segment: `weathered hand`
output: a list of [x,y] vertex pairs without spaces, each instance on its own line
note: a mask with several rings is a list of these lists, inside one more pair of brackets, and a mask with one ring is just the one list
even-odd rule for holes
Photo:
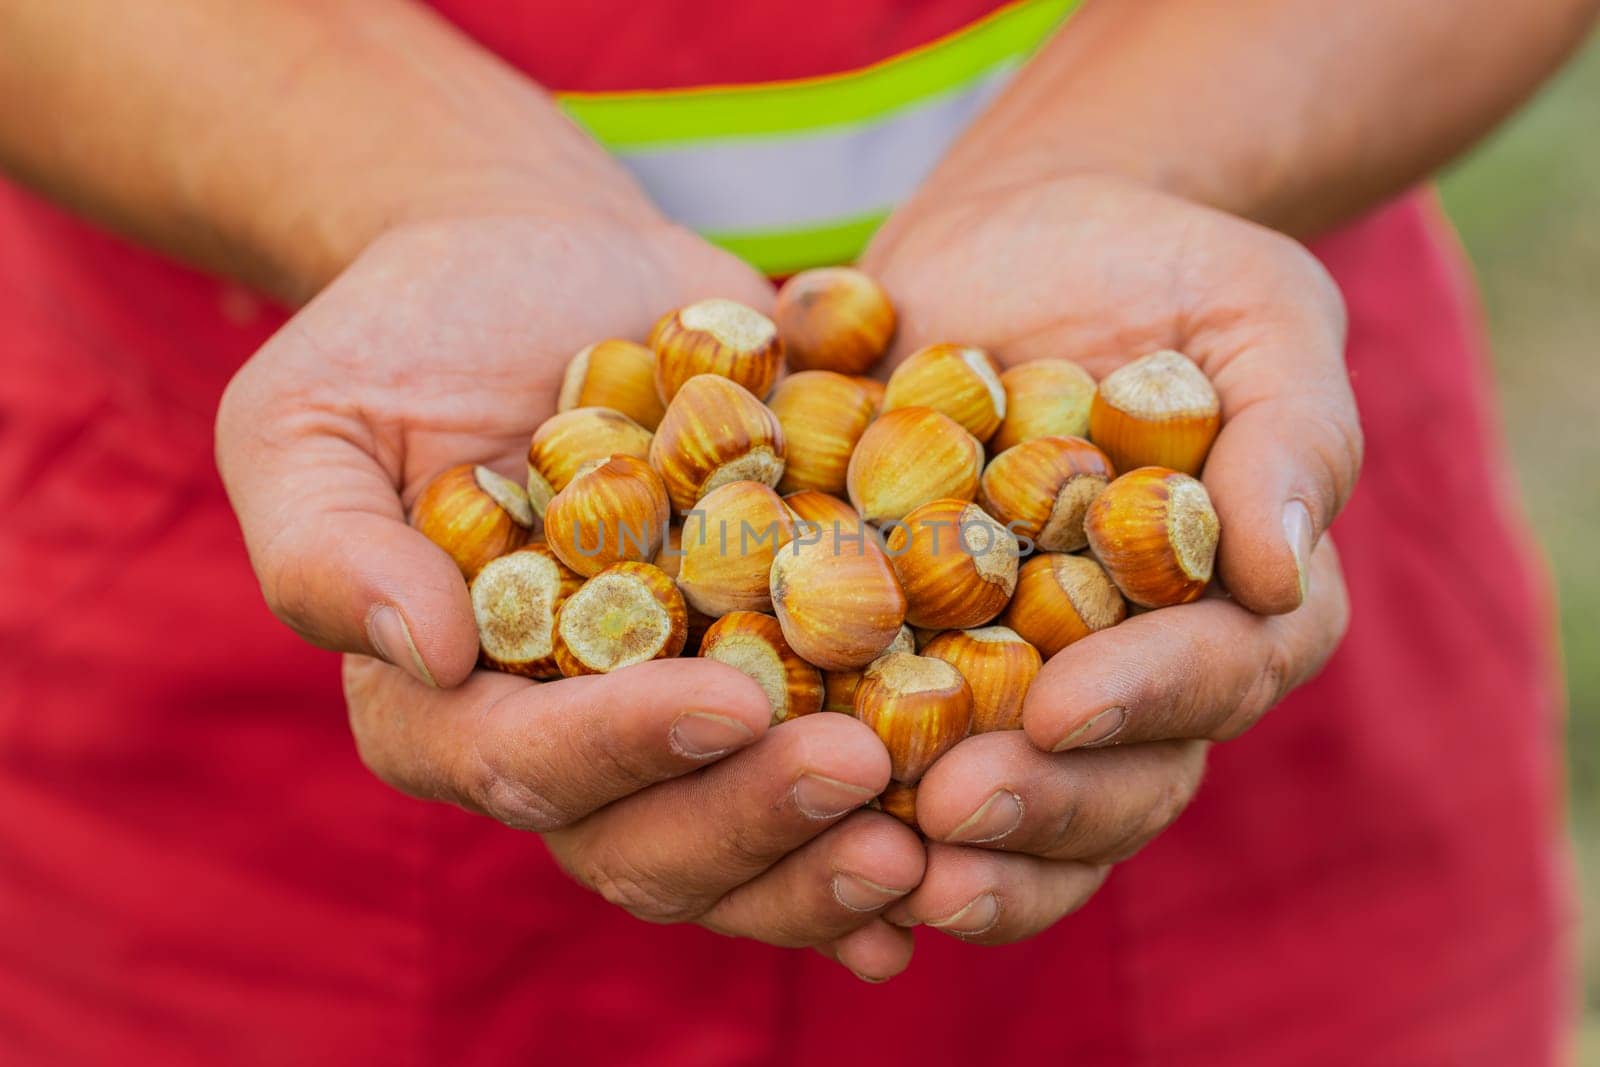
[[1343,363],[1343,307],[1327,275],[1298,244],[1247,222],[1139,187],[1093,176],[1021,184],[987,196],[912,206],[884,229],[863,262],[889,289],[902,315],[901,352],[938,339],[982,344],[1007,365],[1048,356],[1076,359],[1099,378],[1123,362],[1160,348],[1182,349],[1204,368],[1222,396],[1224,426],[1202,474],[1223,525],[1216,572],[1227,595],[1142,615],[1070,646],[1047,663],[1029,694],[1024,733],[979,736],[962,743],[929,771],[918,794],[918,819],[931,840],[927,873],[919,889],[889,913],[896,922],[925,922],[970,940],[999,943],[1036,934],[1082,903],[1099,886],[1109,864],[1129,855],[1176,818],[1200,782],[1207,742],[1234,737],[1320,668],[1342,637],[1348,610],[1335,552],[1321,535],[1346,500],[1360,467],[1361,435]]

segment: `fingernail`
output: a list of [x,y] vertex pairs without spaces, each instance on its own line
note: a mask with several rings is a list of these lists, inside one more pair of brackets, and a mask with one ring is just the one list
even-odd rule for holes
[[890,980],[886,977],[876,977],[867,975],[857,971],[851,970],[852,974],[861,981],[870,984],[882,984]]
[[973,813],[943,839],[947,841],[965,843],[981,843],[994,841],[1007,835],[1019,825],[1023,814],[1022,798],[1011,792],[1002,790],[994,793]]
[[995,926],[999,917],[999,903],[994,893],[984,893],[954,913],[941,920],[931,921],[927,924],[948,933],[968,936],[980,934]]
[[1298,569],[1299,586],[1302,602],[1308,594],[1310,578],[1309,562],[1313,547],[1313,529],[1308,507],[1302,501],[1291,501],[1284,507],[1282,518],[1284,533]]
[[1125,708],[1115,705],[1097,714],[1067,736],[1055,746],[1054,751],[1059,752],[1104,743],[1112,739],[1124,725],[1127,717]]
[[860,807],[875,795],[873,791],[819,775],[804,774],[795,782],[792,792],[796,806],[807,816],[818,819],[832,818]]
[[671,727],[670,742],[674,751],[689,758],[702,759],[720,755],[749,743],[753,739],[754,733],[741,722],[721,715],[701,712],[689,712],[679,717]]
[[851,874],[839,873],[833,877],[832,892],[839,904],[852,911],[861,912],[874,910],[904,896],[908,890],[889,888]]
[[404,670],[418,680],[432,687],[438,687],[412,639],[408,627],[399,611],[388,605],[378,605],[368,615],[367,626],[369,641],[384,660]]

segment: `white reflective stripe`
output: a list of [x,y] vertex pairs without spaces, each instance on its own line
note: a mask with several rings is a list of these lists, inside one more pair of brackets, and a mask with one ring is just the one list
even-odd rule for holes
[[1007,84],[1021,63],[1019,59],[996,67],[958,90],[911,105],[866,123],[832,127],[817,131],[619,152],[616,157],[634,174],[666,214],[694,230],[716,233],[769,232],[826,224],[890,209],[911,195],[959,135]]

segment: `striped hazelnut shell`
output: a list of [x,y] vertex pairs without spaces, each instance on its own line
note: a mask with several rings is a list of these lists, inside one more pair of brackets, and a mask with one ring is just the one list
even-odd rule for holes
[[468,580],[491,560],[530,541],[536,520],[522,487],[486,467],[464,463],[445,470],[427,483],[410,510],[410,524],[448,553]]
[[783,473],[786,450],[784,435],[777,418],[748,390],[724,377],[704,373],[689,379],[671,400],[649,448],[649,461],[663,479],[675,510],[686,513],[708,492],[732,481],[751,480],[775,486]]
[[755,680],[766,695],[772,710],[772,723],[776,723],[823,710],[824,686],[821,673],[797,654],[788,643],[777,620],[769,615],[746,611],[734,611],[723,616],[711,625],[704,636],[698,655],[735,668]]
[[1087,440],[1076,437],[1048,436],[1034,438],[998,454],[988,464],[980,480],[978,504],[1015,534],[1045,551],[1066,552],[1081,550],[1088,542],[1083,528],[1088,506],[1116,475],[1107,456]]
[[1218,518],[1203,484],[1189,475],[1159,467],[1144,467],[1129,472],[1112,481],[1089,508],[1085,525],[1090,548],[1127,599],[1140,607],[1152,608],[1187,603],[1200,597],[1211,577],[1220,530]]
[[888,380],[882,406],[885,413],[906,407],[926,407],[941,412],[955,421],[981,442],[992,437],[1007,415],[1007,397],[998,365],[986,351],[974,346],[942,343],[929,346],[915,352],[895,368]]
[[662,401],[669,404],[686,382],[697,375],[714,374],[738,383],[759,399],[765,397],[777,379],[783,360],[783,349],[774,323],[755,309],[731,300],[716,298],[696,302],[663,315],[652,328],[647,342],[656,355],[655,382]]
[[995,617],[1005,607],[1016,587],[1020,553],[1016,539],[997,521],[972,502],[944,498],[921,506],[888,527],[885,547],[907,600],[906,620],[913,626],[941,629],[962,629],[982,625]]

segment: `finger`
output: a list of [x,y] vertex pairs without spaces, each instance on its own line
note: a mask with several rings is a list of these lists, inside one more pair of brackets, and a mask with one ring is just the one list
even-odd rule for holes
[[406,524],[395,477],[374,458],[381,450],[365,423],[352,413],[315,409],[282,410],[273,378],[274,347],[293,343],[288,329],[272,340],[230,383],[219,409],[216,430],[216,460],[268,606],[279,618],[309,641],[324,647],[382,658],[425,682],[449,687],[460,683],[472,670],[477,654],[477,635],[465,581],[449,556]]
[[874,733],[857,720],[842,715],[818,714],[791,720],[773,728],[736,758],[613,804],[581,822],[546,838],[557,858],[576,879],[643,919],[662,922],[690,921],[704,915],[723,895],[759,874],[883,791],[891,770],[887,752]]
[[1271,614],[1292,611],[1306,598],[1314,547],[1351,494],[1361,463],[1364,441],[1343,355],[1344,317],[1337,291],[1311,256],[1285,239],[1260,272],[1274,277],[1258,282],[1259,296],[1250,315],[1234,314],[1226,298],[1210,298],[1188,348],[1211,377],[1222,400],[1223,426],[1205,464],[1203,476],[1224,531],[1218,548],[1217,572],[1233,596],[1252,611]]
[[914,832],[890,816],[861,810],[779,861],[773,867],[728,893],[701,918],[702,924],[718,932],[787,947],[811,946],[837,939],[866,924],[878,912],[911,892],[922,878],[926,849]]
[[771,711],[763,693],[747,676],[709,661],[692,659],[654,661],[614,673],[539,684],[501,674],[478,672],[455,691],[432,690],[374,659],[346,657],[345,690],[360,757],[382,780],[411,795],[452,802],[519,828],[548,832],[568,825],[614,801],[653,784],[688,773],[756,741],[767,729]]
[[914,938],[910,930],[899,928],[880,919],[873,919],[856,930],[818,948],[818,952],[844,966],[862,980],[871,983],[881,983],[903,972],[910,964],[914,949]]
[[1193,741],[1163,742],[1055,754],[1039,751],[1017,730],[970,737],[940,759],[921,781],[917,796],[919,825],[930,840],[1025,853],[1045,858],[1103,864],[1124,860],[1169,826],[1193,798],[1204,772],[1206,743]]
[[1033,937],[1083,905],[1103,883],[1110,867],[934,843],[928,847],[927,869],[920,887],[884,916],[895,925],[925,925],[965,941],[981,944],[1002,944]]
[[1214,597],[1138,615],[1068,646],[1046,663],[1024,703],[1024,727],[1030,740],[1046,752],[1089,745],[1189,738],[1226,740],[1243,732],[1294,688],[1314,676],[1336,648],[1348,624],[1349,606],[1333,544],[1325,538],[1314,554],[1312,594],[1301,608],[1286,615],[1257,616],[1226,598]]

